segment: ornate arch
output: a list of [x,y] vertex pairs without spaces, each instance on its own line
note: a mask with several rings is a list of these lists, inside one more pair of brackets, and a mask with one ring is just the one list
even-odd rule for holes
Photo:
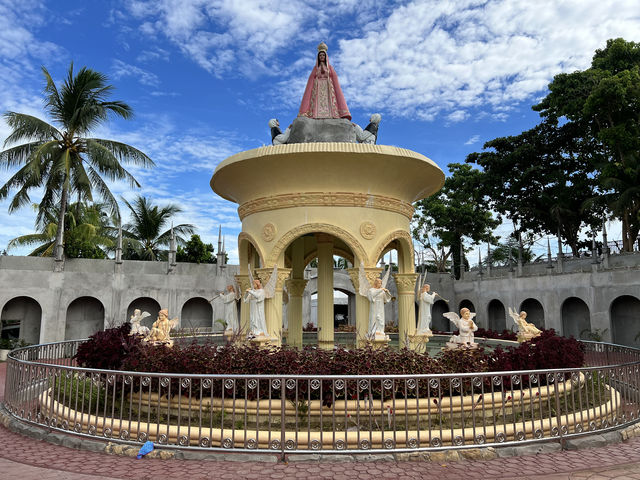
[[261,250],[260,245],[254,238],[253,236],[245,232],[241,232],[238,236],[238,245],[240,268],[240,273],[247,275],[246,269],[248,262],[246,255],[243,255],[243,242],[245,241],[249,243],[256,251],[261,261],[262,265],[264,265],[265,256],[263,251]]
[[355,237],[345,230],[334,225],[323,223],[311,223],[298,226],[292,229],[283,235],[273,247],[267,261],[266,266],[271,266],[275,264],[282,253],[286,249],[289,244],[299,237],[306,234],[316,232],[329,234],[339,238],[346,243],[358,259],[368,262],[368,257],[363,247]]
[[414,255],[412,239],[409,233],[404,230],[397,230],[387,235],[383,240],[379,242],[372,257],[372,262],[376,262],[387,250],[388,245],[396,239],[398,242],[398,251],[399,253],[398,260],[399,273],[414,273],[414,262],[413,264]]

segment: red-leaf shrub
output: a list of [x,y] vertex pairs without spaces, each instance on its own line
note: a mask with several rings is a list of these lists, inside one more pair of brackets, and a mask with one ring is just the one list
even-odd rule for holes
[[556,335],[554,329],[543,330],[540,336],[534,338],[515,347],[508,347],[504,351],[500,346],[495,349],[489,359],[489,371],[501,371],[547,369],[578,368],[584,365],[584,345],[573,338],[568,338]]
[[120,326],[100,331],[90,336],[88,340],[78,346],[78,350],[74,357],[78,365],[88,368],[111,370],[117,370],[121,369],[124,362],[131,356],[135,357],[141,344],[141,339],[137,336],[130,336],[131,324],[127,322]]
[[[445,350],[434,357],[406,349],[390,349],[376,350],[369,348],[324,350],[308,347],[298,350],[287,346],[268,350],[252,345],[219,345],[176,342],[172,348],[141,343],[139,338],[129,336],[129,324],[97,333],[79,347],[75,358],[81,366],[94,368],[177,374],[254,375],[301,375],[313,377],[324,375],[407,375],[485,372],[572,368],[584,365],[583,345],[574,339],[556,336],[554,330],[545,330],[539,337],[515,347],[498,348],[488,353],[482,348],[473,349]],[[202,384],[197,378],[185,386],[173,379],[169,385],[161,386],[158,378],[154,378],[149,388],[162,394],[187,394],[220,397],[234,395],[238,398],[280,398],[283,392],[290,400],[322,399],[324,404],[330,405],[337,399],[362,399],[369,395],[379,398],[390,398],[398,392],[403,396],[423,395],[431,388],[432,395],[448,394],[451,389],[465,392],[478,391],[479,385],[471,386],[471,378],[461,377],[455,382],[443,378],[435,388],[422,379],[409,392],[405,380],[397,379],[384,385],[381,379],[364,380],[360,379],[346,380],[343,387],[336,387],[335,380],[323,380],[319,388],[311,388],[310,380],[299,380],[293,389],[278,387],[268,380],[260,380],[252,389],[246,379],[237,380],[231,387],[221,379],[215,380],[201,393]],[[510,387],[510,376],[506,376],[501,385],[493,384],[496,390]],[[484,386],[489,386],[491,380],[488,376]],[[528,382],[528,377],[523,375],[523,383]],[[540,385],[546,380],[541,376]]]

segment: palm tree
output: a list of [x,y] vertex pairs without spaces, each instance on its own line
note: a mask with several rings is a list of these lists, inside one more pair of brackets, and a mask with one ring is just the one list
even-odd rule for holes
[[191,224],[182,224],[167,228],[172,217],[183,211],[179,206],[171,204],[161,207],[152,204],[150,200],[142,196],[137,196],[132,205],[123,197],[123,201],[130,211],[132,217],[131,221],[123,226],[123,241],[124,247],[123,258],[150,260],[158,260],[165,252],[160,247],[170,245],[172,230],[176,235],[176,242],[182,245],[186,242],[185,237],[194,233],[195,227]]
[[[100,203],[88,205],[83,202],[69,204],[66,211],[64,227],[65,251],[66,256],[73,258],[106,258],[106,253],[114,247],[116,229],[113,225],[112,219],[108,214],[106,205]],[[44,221],[36,233],[19,236],[9,241],[8,249],[29,245],[38,245],[28,256],[52,256],[55,244],[59,214],[59,207],[54,207],[51,211],[47,212]]]
[[47,214],[59,205],[56,229],[56,260],[62,260],[64,251],[63,245],[64,223],[69,195],[74,195],[81,201],[93,201],[92,191],[96,191],[115,216],[119,217],[118,205],[103,178],[110,180],[127,180],[133,188],[140,186],[136,180],[121,164],[133,164],[147,167],[153,165],[152,160],[145,154],[131,146],[115,141],[88,137],[92,129],[105,122],[110,114],[126,119],[132,117],[132,108],[120,101],[106,101],[114,88],[107,84],[107,76],[84,67],[74,76],[72,63],[67,76],[59,90],[46,68],[41,67],[46,80],[45,92],[45,109],[53,120],[54,125],[32,116],[9,111],[3,115],[12,131],[4,143],[4,147],[24,141],[28,142],[0,151],[0,165],[6,168],[21,167],[0,189],[0,200],[6,199],[13,188],[18,189],[9,206],[10,213],[31,202],[29,191],[44,187],[44,194],[38,206],[36,224],[42,226],[47,223]]

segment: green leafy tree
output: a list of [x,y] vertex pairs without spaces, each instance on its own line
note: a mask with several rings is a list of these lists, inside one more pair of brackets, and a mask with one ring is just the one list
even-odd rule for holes
[[500,219],[494,217],[488,206],[480,187],[482,181],[483,173],[467,164],[453,164],[447,165],[451,174],[445,181],[443,188],[436,194],[417,202],[412,232],[415,239],[423,242],[427,232],[431,237],[439,240],[438,248],[448,249],[448,253],[444,257],[444,261],[451,257],[456,277],[460,277],[460,254],[463,247],[463,237],[468,237],[474,244],[494,240],[491,231],[500,224]]
[[[123,226],[123,258],[134,260],[158,260],[166,258],[167,251],[164,247],[170,246],[171,232],[171,219],[183,210],[176,205],[171,204],[160,207],[152,204],[150,200],[142,196],[137,196],[132,205],[127,200],[123,199],[131,214],[131,221]],[[195,227],[191,224],[181,224],[173,227],[177,244],[184,245],[186,241],[184,236],[193,234]]]
[[595,157],[596,178],[608,208],[622,222],[623,246],[624,251],[631,251],[640,229],[640,44],[619,39],[607,41],[606,48],[596,51],[589,69],[568,74],[558,74],[549,86],[550,92],[534,109],[549,122],[574,124],[583,131],[584,138],[591,140],[592,148],[601,155]]
[[[113,248],[115,243],[113,222],[107,211],[106,205],[101,203],[88,205],[83,202],[78,202],[69,205],[65,213],[65,231],[64,238],[65,255],[69,258],[107,258],[107,252]],[[37,233],[24,235],[10,240],[8,247],[10,249],[22,246],[36,246],[29,256],[52,256],[54,251],[59,213],[59,207],[54,207],[46,216]]]
[[[132,187],[140,185],[122,164],[130,164],[152,167],[153,163],[148,156],[133,147],[120,142],[89,137],[91,131],[107,120],[110,114],[126,119],[132,116],[132,108],[120,101],[108,101],[113,88],[108,83],[105,75],[84,67],[74,76],[72,63],[66,77],[59,89],[46,68],[42,68],[46,83],[45,90],[45,109],[53,120],[51,124],[32,116],[9,111],[3,115],[12,132],[5,141],[5,150],[0,153],[0,165],[8,169],[21,167],[0,189],[0,200],[7,198],[11,190],[18,189],[9,205],[10,213],[31,202],[29,192],[43,187],[44,193],[38,207],[36,224],[41,225],[47,222],[47,214],[57,205],[59,212],[56,227],[56,259],[61,260],[64,254],[63,249],[64,224],[69,197],[74,196],[81,201],[93,201],[93,191],[97,193],[117,216],[119,207],[104,179],[128,181]],[[7,148],[24,141],[28,142]]]
[[205,244],[197,234],[193,234],[190,239],[190,240],[185,243],[184,247],[178,245],[177,250],[176,259],[178,262],[201,263],[217,263],[217,258],[213,255],[214,249],[213,244]]
[[597,155],[592,148],[592,143],[585,139],[579,126],[571,123],[560,126],[553,123],[543,122],[534,128],[515,136],[497,138],[484,144],[484,152],[470,154],[465,161],[479,164],[485,173],[480,187],[489,200],[492,209],[512,219],[522,232],[531,231],[556,235],[558,231],[577,256],[580,230],[586,225],[594,228],[600,225],[603,211],[592,200],[596,194],[597,181],[594,177],[594,165]]

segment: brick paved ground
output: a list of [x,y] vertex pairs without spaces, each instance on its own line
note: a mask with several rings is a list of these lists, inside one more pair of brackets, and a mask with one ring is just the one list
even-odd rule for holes
[[[531,456],[503,458],[485,461],[463,461],[444,464],[416,462],[321,462],[263,463],[255,462],[137,459],[71,449],[24,437],[0,426],[0,479],[49,480],[67,479],[72,480],[84,480],[99,478],[130,479],[241,479],[272,479],[289,478],[353,480],[374,478],[379,479],[471,479],[504,478],[524,480],[535,479],[640,479],[640,437],[627,442],[589,450],[557,452]],[[0,364],[0,393],[4,385],[6,364]]]

